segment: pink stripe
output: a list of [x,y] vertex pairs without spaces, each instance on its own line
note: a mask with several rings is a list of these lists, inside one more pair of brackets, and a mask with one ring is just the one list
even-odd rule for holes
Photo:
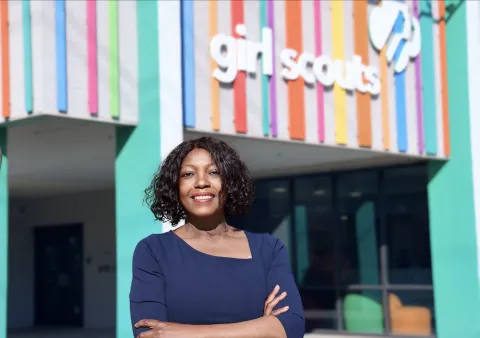
[[97,76],[97,47],[96,24],[96,0],[87,0],[87,26],[88,70],[88,102],[89,112],[92,114],[98,114],[98,92],[97,83],[98,85]]
[[[325,140],[325,132],[324,109],[324,90],[322,85],[317,84],[317,97],[318,135],[319,141],[323,143]],[[316,46],[315,48],[316,56],[322,55],[322,44],[321,13],[321,7],[320,0],[314,0],[314,19],[315,23],[314,27],[315,31],[315,42]]]
[[[418,55],[415,61],[416,87],[416,94],[417,116],[417,125],[418,145],[419,153],[422,154],[424,153],[423,124],[423,119],[422,90],[422,86],[421,63],[421,55]],[[416,18],[419,19],[420,15],[419,6],[418,0],[413,0],[413,11]]]

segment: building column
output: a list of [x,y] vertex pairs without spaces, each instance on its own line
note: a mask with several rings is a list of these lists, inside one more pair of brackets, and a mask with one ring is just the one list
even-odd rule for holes
[[116,231],[117,300],[116,305],[116,338],[125,338],[133,336],[129,308],[129,293],[132,275],[132,255],[136,245],[141,239],[153,233],[161,233],[161,224],[155,222],[152,213],[143,203],[144,191],[147,187],[160,162],[160,113],[159,80],[158,15],[156,8],[156,1],[137,1],[136,6],[137,13],[138,97],[138,107],[139,121],[137,127],[117,127],[116,135],[117,147],[115,166]]
[[8,171],[7,148],[7,127],[0,127],[0,147],[3,153],[0,165],[0,338],[7,338],[7,314],[8,292],[8,232],[9,228],[8,215]]
[[137,34],[138,106],[139,121],[136,127],[118,127],[116,135],[117,143],[117,151],[115,165],[117,284],[117,295],[116,334],[117,338],[130,338],[132,334],[129,306],[129,294],[132,275],[132,254],[137,243],[143,238],[153,233],[160,233],[168,230],[169,226],[156,221],[152,213],[143,203],[144,192],[161,162],[173,148],[183,140],[182,103],[182,92],[180,1],[136,1]]
[[[472,20],[467,20],[470,13],[478,16],[478,9],[474,12],[469,6],[478,6],[476,1],[449,1],[457,7],[447,22],[447,61],[451,154],[451,159],[445,164],[432,161],[429,166],[430,178],[428,188],[434,295],[438,338],[477,337],[480,333],[480,324],[478,317],[480,305],[478,245],[477,237],[480,229],[480,209],[474,206],[480,202],[480,168],[473,166],[480,158],[480,140],[473,142],[478,130],[474,131],[474,116],[478,127],[479,118],[475,117],[480,107],[477,102],[479,86],[469,88],[469,65],[472,61],[469,49],[478,44],[478,38],[470,45],[467,38],[467,27],[472,24]],[[475,78],[478,73],[471,73]]]

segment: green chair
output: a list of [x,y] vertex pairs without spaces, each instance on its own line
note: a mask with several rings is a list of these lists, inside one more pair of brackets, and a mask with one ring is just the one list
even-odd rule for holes
[[354,333],[363,333],[380,334],[384,333],[383,313],[381,304],[369,297],[359,294],[349,294],[344,299],[344,314],[346,331]]

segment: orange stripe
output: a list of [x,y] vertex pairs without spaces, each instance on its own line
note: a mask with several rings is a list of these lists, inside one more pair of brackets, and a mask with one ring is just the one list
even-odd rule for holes
[[389,150],[390,148],[389,116],[388,85],[388,65],[386,55],[386,48],[383,48],[380,52],[380,75],[381,89],[380,93],[382,112],[382,119],[383,141],[385,150]]
[[0,1],[0,14],[1,36],[1,48],[2,70],[2,105],[3,117],[7,118],[10,117],[10,81],[9,74],[10,76],[9,47],[8,22],[8,1]]
[[441,83],[442,102],[443,132],[443,142],[444,152],[446,156],[450,156],[450,145],[449,122],[448,92],[447,83],[448,85],[447,71],[446,48],[446,23],[444,19],[446,16],[446,9],[444,0],[439,0],[439,17],[442,19],[439,23],[439,33],[440,61]]
[[[368,15],[367,0],[356,0],[353,2],[354,10],[354,24],[355,54],[361,56],[363,64],[369,64],[369,52],[368,48],[369,44],[369,39],[367,31],[368,27],[367,19]],[[372,143],[371,112],[371,103],[369,94],[357,91],[356,95],[357,107],[358,142],[359,146],[364,147],[371,147]]]
[[[219,91],[220,89],[218,81],[213,77],[211,77],[211,102],[212,106],[211,117],[212,129],[216,131],[220,130],[220,104]],[[208,5],[209,25],[209,29],[210,41],[218,32],[218,27],[217,23],[218,17],[218,13],[217,0],[209,0]],[[211,60],[211,73],[218,67],[212,57]]]
[[[234,116],[236,133],[246,133],[247,131],[246,95],[246,71],[239,71],[233,84],[234,96]],[[241,38],[236,32],[236,26],[239,24],[244,24],[244,0],[231,0],[231,9],[232,35],[236,38]]]
[[[297,80],[292,81],[288,81],[288,105],[290,138],[292,139],[305,140],[305,113],[304,90],[304,80],[300,75]],[[285,0],[286,26],[286,47],[296,50],[299,54],[303,52],[302,29],[302,1],[297,1]]]

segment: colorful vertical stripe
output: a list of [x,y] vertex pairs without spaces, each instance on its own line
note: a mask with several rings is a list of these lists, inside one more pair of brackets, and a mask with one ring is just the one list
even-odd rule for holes
[[[304,140],[306,132],[305,129],[305,106],[304,89],[305,83],[302,77],[300,76],[296,81],[288,81],[288,116],[290,139]],[[303,51],[302,24],[302,1],[285,1],[286,27],[286,45],[300,53]]]
[[120,117],[119,104],[119,64],[118,41],[118,1],[109,1],[108,6],[109,41],[109,85],[110,111],[111,117],[116,119]]
[[444,152],[445,156],[450,156],[450,145],[449,122],[449,111],[448,88],[447,63],[446,54],[447,56],[446,45],[446,13],[445,0],[438,0],[439,12],[439,48],[440,66],[440,70],[442,101],[442,110],[443,132],[443,144]]
[[[318,139],[322,144],[325,140],[325,128],[324,105],[324,87],[318,84],[316,85],[317,105],[317,117]],[[320,0],[314,0],[314,14],[315,44],[315,48],[316,56],[322,55],[322,30],[321,9]]]
[[67,112],[67,104],[68,100],[67,95],[67,72],[66,27],[65,0],[55,0],[55,14],[56,58],[57,101],[57,108],[59,112]]
[[87,0],[87,42],[88,64],[88,106],[90,114],[98,114],[98,83],[97,48],[97,27],[96,0]]
[[31,30],[31,23],[30,4],[30,0],[22,0],[22,14],[23,36],[24,60],[24,76],[25,96],[24,101],[26,112],[33,113],[33,90],[32,67],[32,53]]
[[[419,55],[415,60],[416,89],[416,95],[417,123],[417,130],[418,150],[420,154],[424,154],[424,141],[423,126],[423,122],[422,85],[421,60],[422,56],[423,55]],[[419,0],[413,0],[413,13],[416,18],[420,20],[419,11]]]
[[[395,91],[396,115],[397,137],[397,144],[399,152],[406,152],[408,147],[407,142],[406,109],[405,77],[405,71],[395,73]],[[405,19],[402,15],[398,15],[397,19],[393,28],[393,33],[399,33],[403,32],[404,27]],[[405,46],[405,40],[401,40],[394,55],[393,60],[396,63]],[[403,0],[396,0],[401,1]]]
[[[239,71],[233,84],[234,96],[234,108],[235,130],[239,133],[247,133],[247,123],[246,100],[246,73],[243,71]],[[232,27],[231,25],[232,35],[236,38],[241,38],[236,32],[236,25],[244,23],[244,0],[231,0],[231,19]]]
[[[220,92],[219,94],[220,87],[218,82],[215,78],[211,77],[210,80],[211,91],[212,117],[212,130],[216,131],[220,130]],[[211,40],[218,32],[218,7],[217,0],[208,0],[209,29],[209,35]],[[212,73],[217,67],[215,61],[211,58],[211,69]]]
[[194,26],[195,23],[194,18],[194,5],[193,1],[181,1],[182,43],[182,66],[183,70],[182,74],[183,90],[183,115],[184,125],[190,128],[194,128],[196,123],[195,114],[195,83],[193,79],[195,78],[195,71]]
[[[264,136],[268,136],[270,133],[270,118],[269,113],[270,115],[269,98],[269,76],[263,73],[264,68],[262,63],[261,69],[262,71],[262,118],[263,132]],[[267,4],[267,0],[260,0],[260,36],[262,36],[262,29],[268,26]],[[265,56],[262,53],[262,61]],[[264,42],[263,37],[262,38],[262,42]]]
[[[334,105],[336,144],[346,145],[348,141],[347,128],[347,106],[346,91],[337,84],[335,82],[333,91],[334,97]],[[345,60],[344,46],[345,42],[343,38],[344,34],[344,10],[343,1],[331,1],[331,8],[332,31],[333,51],[333,60]],[[344,65],[341,61],[337,63],[334,62],[336,67],[340,68],[343,75],[344,73]]]
[[[424,120],[423,124],[424,128],[425,144],[425,150],[428,155],[436,155],[437,151],[437,129],[436,116],[435,81],[434,49],[433,44],[433,27],[434,23],[432,17],[428,15],[420,15],[420,24],[422,36],[422,40],[421,51],[422,55],[421,60],[422,85],[423,103],[423,114]],[[420,13],[431,13],[431,2],[420,0]]]
[[[275,65],[272,70],[272,74],[270,77],[269,85],[270,103],[270,113],[271,133],[273,137],[278,137],[277,110],[277,106],[276,83],[276,78]],[[275,18],[274,5],[273,0],[266,0],[267,2],[268,27],[272,30],[272,55],[275,55]]]
[[[389,96],[388,81],[388,63],[386,55],[386,46],[380,52],[380,78],[381,86],[380,95],[382,114],[382,132],[384,148],[386,150],[390,150],[390,125],[389,100]],[[381,6],[383,2],[379,2],[379,6]]]
[[[363,64],[369,64],[369,43],[368,31],[364,28],[368,26],[368,7],[367,9],[368,0],[357,0],[353,2],[354,20],[354,46],[355,54],[361,57]],[[358,146],[363,147],[371,147],[372,143],[372,132],[371,111],[370,94],[357,91],[356,95],[357,111]]]
[[[243,133],[256,137],[260,135],[288,140],[300,140],[308,143],[315,142],[372,148],[374,134],[378,136],[376,148],[443,157],[450,154],[446,61],[446,24],[441,20],[436,23],[422,12],[429,13],[429,2],[413,0],[413,14],[421,21],[422,45],[421,55],[412,62],[408,73],[393,74],[392,69],[405,43],[401,43],[393,61],[389,65],[385,58],[385,51],[379,51],[381,62],[374,56],[368,36],[368,14],[376,5],[365,0],[356,1],[347,7],[343,1],[313,0],[307,12],[300,1],[251,0],[257,2],[247,14],[244,1],[229,0],[226,7],[217,0],[210,0],[199,6],[193,1],[181,1],[181,16],[183,111],[184,126],[195,128],[197,120],[201,118],[200,128],[228,133]],[[78,35],[67,20],[75,20],[65,0],[55,0],[51,7],[23,0],[18,5],[18,13],[4,8],[2,27],[3,40],[24,38],[18,49],[24,53],[16,64],[12,60],[18,51],[7,43],[2,46],[2,67],[15,68],[20,64],[26,69],[19,82],[24,82],[25,96],[20,101],[8,76],[17,72],[12,69],[2,75],[2,115],[11,114],[25,103],[25,110],[34,111],[33,97],[39,111],[66,111],[70,104],[69,114],[75,117],[84,111],[96,115],[97,119],[106,121],[119,120],[120,110],[130,111],[122,108],[137,104],[121,94],[128,86],[121,86],[129,81],[123,77],[137,70],[132,65],[127,72],[121,64],[129,54],[122,55],[122,32],[119,28],[119,16],[122,12],[121,2],[85,1],[79,8],[85,29]],[[283,81],[281,72],[280,53],[286,48],[296,50],[297,56],[303,52],[329,57],[342,74],[337,80],[346,81],[345,61],[351,61],[353,52],[361,57],[364,65],[377,67],[381,86],[379,97],[355,91],[353,103],[349,93],[336,83],[332,89],[317,83],[314,90],[305,87],[302,74],[296,81]],[[245,40],[265,46],[270,40],[263,41],[262,30],[265,26],[272,30],[273,75],[264,74],[263,60],[259,59],[256,77],[247,77],[245,70],[240,68],[232,87],[220,85],[211,75],[212,68],[217,66],[205,55],[201,57],[202,69],[195,69],[194,59],[201,50],[208,54],[209,38],[220,33],[240,40],[238,47],[251,46]],[[66,38],[85,43],[79,52],[78,67],[73,66],[71,51],[75,50],[74,45],[66,47]],[[22,32],[17,36],[8,25],[8,15],[22,15]],[[75,81],[67,75],[84,64],[82,84],[69,89]],[[39,48],[38,35],[47,37],[42,47],[50,55],[39,61],[33,51]],[[54,76],[54,82],[41,90],[36,88],[37,83],[45,83],[43,72],[37,69],[45,69]],[[441,18],[445,13],[445,1],[430,1]],[[203,85],[205,94],[202,100],[194,99],[197,85]],[[237,24],[245,24],[248,35],[244,38],[236,33]],[[41,8],[50,24],[42,26],[39,12],[33,6]],[[372,107],[384,108],[382,118],[372,115]],[[353,30],[343,25],[349,17],[353,17]],[[208,117],[204,119],[202,109],[195,105],[207,105]],[[395,24],[395,33],[403,29],[402,18]],[[195,34],[196,28],[200,23],[206,34]],[[406,90],[407,79],[416,89]],[[312,116],[312,123],[307,125],[307,116]],[[228,109],[231,116],[223,113],[221,109]],[[410,108],[416,109],[416,113],[408,114]],[[138,63],[133,56],[130,65]],[[197,8],[202,15],[195,16]],[[380,144],[380,132],[384,143]]]

